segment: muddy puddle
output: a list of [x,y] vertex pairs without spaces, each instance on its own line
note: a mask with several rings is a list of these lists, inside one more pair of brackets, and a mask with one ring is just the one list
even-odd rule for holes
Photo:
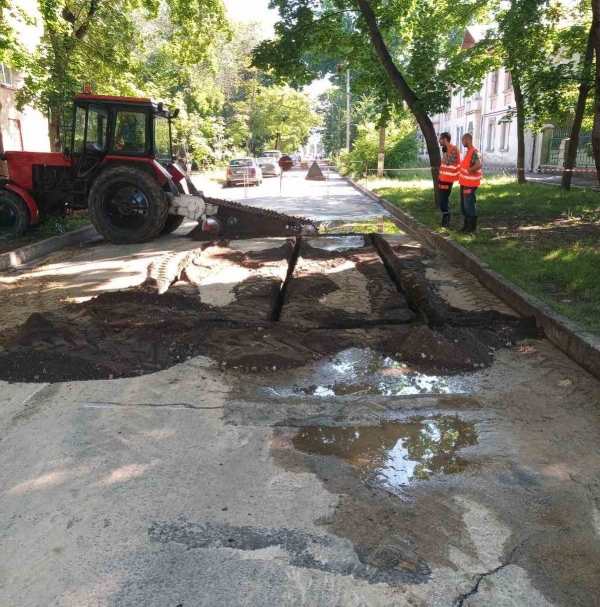
[[316,223],[320,235],[368,234],[374,233],[385,234],[401,234],[402,232],[389,216],[377,216],[375,217],[344,220],[329,220]]
[[334,396],[358,396],[362,395],[395,396],[426,394],[462,394],[472,392],[477,382],[477,374],[442,375],[430,374],[418,371],[405,363],[371,349],[351,348],[340,352],[332,358],[318,361],[305,371],[309,379],[296,381],[293,385],[265,388],[268,393],[284,397],[303,396],[329,397]]
[[378,485],[393,493],[402,493],[402,488],[413,482],[431,479],[436,476],[458,473],[467,467],[468,461],[459,455],[463,448],[477,445],[477,434],[474,423],[465,421],[456,416],[435,416],[430,418],[418,417],[402,422],[388,422],[378,426],[314,427],[301,427],[291,442],[296,450],[315,455],[338,457],[360,471],[367,478],[369,483]]

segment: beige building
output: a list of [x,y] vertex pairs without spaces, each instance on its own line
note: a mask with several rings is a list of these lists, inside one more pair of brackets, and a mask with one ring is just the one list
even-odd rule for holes
[[[473,134],[474,144],[483,154],[484,167],[510,170],[517,166],[517,130],[514,91],[510,74],[507,70],[501,68],[487,74],[483,79],[479,90],[470,97],[465,96],[459,88],[452,92],[450,109],[446,113],[430,116],[437,134],[448,131],[458,146],[464,133]],[[553,124],[548,123],[541,130],[535,131],[527,129],[525,133],[525,171],[555,170],[562,165],[566,147],[570,133],[570,125]],[[591,133],[582,132],[580,136],[576,164],[579,168],[594,165],[590,149]],[[482,28],[473,27],[467,30],[463,42],[463,48],[468,48],[482,36]],[[424,142],[422,140],[421,158],[426,159]],[[577,55],[573,58],[579,60]]]
[[[47,118],[39,111],[27,106],[20,112],[16,106],[16,97],[17,91],[23,84],[22,75],[11,69],[7,65],[0,63],[0,151],[12,151],[19,150],[46,152],[50,151],[50,144]],[[34,49],[41,34],[40,26],[18,21],[8,16],[21,43],[30,50]],[[15,0],[15,7],[28,14],[30,18],[35,18],[35,3],[27,0]],[[0,162],[0,176],[7,176],[6,163]]]

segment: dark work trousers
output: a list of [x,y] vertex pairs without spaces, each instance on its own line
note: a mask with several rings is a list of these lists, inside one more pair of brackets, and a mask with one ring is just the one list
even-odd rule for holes
[[450,196],[453,184],[452,182],[447,182],[439,181],[439,193],[440,211],[443,213],[450,213]]
[[460,191],[461,189],[460,198],[461,214],[472,217],[477,217],[477,210],[476,197],[477,187],[463,186],[461,184]]

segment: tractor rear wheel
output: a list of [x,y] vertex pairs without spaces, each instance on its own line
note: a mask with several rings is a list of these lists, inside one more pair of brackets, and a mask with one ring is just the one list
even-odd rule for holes
[[185,218],[184,216],[176,215],[169,214],[167,218],[166,222],[163,228],[160,233],[162,235],[169,234],[173,232],[178,229],[183,222]]
[[119,244],[133,244],[147,241],[161,232],[167,220],[168,212],[168,200],[159,183],[149,174],[135,167],[123,166],[115,166],[106,170],[100,174],[91,187],[88,198],[88,208],[92,222],[100,234],[110,241]]
[[26,203],[17,195],[9,191],[4,190],[0,190],[0,238],[21,236],[27,229],[30,223],[30,214]]

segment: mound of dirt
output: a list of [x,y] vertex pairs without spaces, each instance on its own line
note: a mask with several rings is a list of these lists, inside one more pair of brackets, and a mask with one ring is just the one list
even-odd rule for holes
[[[407,305],[410,294],[398,292],[372,246],[338,253],[302,246],[297,270],[284,292],[282,282],[294,253],[294,243],[286,243],[282,248],[244,254],[222,246],[165,257],[165,262],[148,269],[161,279],[148,281],[140,287],[104,294],[82,304],[73,304],[46,314],[34,314],[21,327],[0,336],[0,344],[7,352],[0,355],[0,379],[12,381],[41,381],[50,382],[127,377],[159,371],[199,355],[208,355],[226,368],[260,372],[293,368],[348,348],[370,348],[419,368],[451,373],[471,370],[491,364],[494,350],[540,334],[533,321],[491,311],[467,312],[450,307],[426,282],[418,254],[411,257],[410,250],[400,250],[401,272],[409,271],[428,306],[442,319],[440,326],[430,326]],[[284,302],[280,323],[270,321],[277,316]]]

